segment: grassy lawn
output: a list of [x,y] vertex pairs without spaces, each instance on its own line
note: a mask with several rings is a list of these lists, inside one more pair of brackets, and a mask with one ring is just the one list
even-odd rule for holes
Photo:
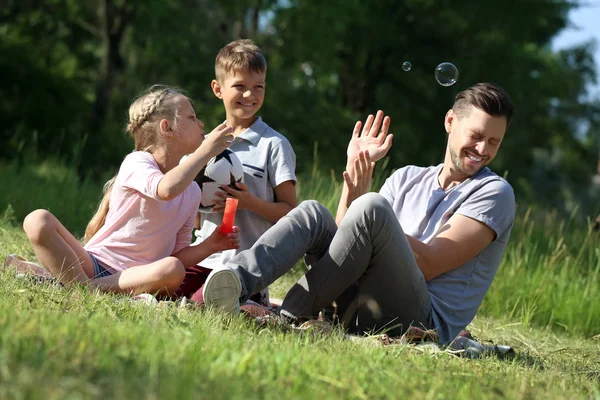
[[[127,297],[96,293],[80,287],[66,289],[48,284],[35,284],[16,277],[14,271],[0,269],[0,399],[128,398],[164,399],[179,398],[357,398],[361,399],[417,397],[421,398],[600,399],[600,236],[573,221],[528,211],[520,212],[500,270],[470,330],[483,342],[513,346],[517,357],[505,361],[490,357],[477,361],[407,345],[381,346],[374,337],[359,341],[348,340],[339,330],[329,334],[289,332],[274,327],[262,328],[241,317],[230,317],[166,303],[154,307],[130,301]],[[50,164],[24,169],[4,168],[4,190],[0,195],[0,261],[12,252],[35,259],[19,224],[23,217],[34,208],[49,208],[72,230],[80,235],[100,196],[101,186],[79,181],[70,172]],[[316,173],[299,181],[311,183],[310,187],[299,185],[300,198],[316,198],[334,210],[340,183]],[[301,265],[272,285],[272,295],[282,297],[302,271]]]
[[[470,328],[480,340],[513,346],[518,356],[510,361],[491,358],[472,360],[403,345],[381,346],[374,338],[357,342],[347,340],[339,330],[329,334],[285,332],[275,327],[262,328],[241,317],[229,317],[167,303],[154,307],[132,302],[128,298],[91,292],[81,287],[66,289],[47,284],[36,284],[17,278],[13,270],[0,272],[0,360],[0,398],[275,398],[400,398],[408,395],[429,398],[600,398],[600,340],[570,333],[559,334],[547,328],[534,328],[515,320],[485,317],[477,318]],[[0,226],[1,258],[14,251],[31,257],[22,231],[5,223]],[[291,273],[275,284],[275,295],[282,295],[294,280]]]

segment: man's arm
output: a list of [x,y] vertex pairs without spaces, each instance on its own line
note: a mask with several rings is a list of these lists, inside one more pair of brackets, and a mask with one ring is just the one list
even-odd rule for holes
[[416,259],[418,265],[426,280],[429,281],[437,276],[456,268],[473,258],[495,239],[495,233],[493,229],[481,222],[460,214],[454,214],[442,228],[433,240],[427,244],[407,235],[408,240]]
[[336,216],[336,223],[339,225],[351,204],[355,199],[368,192],[370,188],[372,179],[372,175],[375,163],[371,161],[368,151],[359,152],[358,158],[347,169],[343,174],[344,181]]
[[[347,211],[352,201],[350,199],[349,193],[349,189],[348,185],[344,179],[342,191],[338,205],[336,215],[336,224],[339,226]],[[347,172],[345,170],[344,174]]]

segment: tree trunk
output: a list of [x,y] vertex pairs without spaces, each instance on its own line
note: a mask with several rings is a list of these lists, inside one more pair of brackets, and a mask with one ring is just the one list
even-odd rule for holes
[[[125,63],[120,51],[121,44],[125,30],[130,24],[134,16],[135,8],[127,3],[127,0],[123,0],[120,4],[115,4],[117,0],[103,0],[103,52],[99,75],[95,89],[95,99],[92,107],[88,130],[88,136],[82,154],[88,154],[100,144],[99,134],[108,112],[116,78],[125,69]],[[89,164],[81,159],[80,170]]]

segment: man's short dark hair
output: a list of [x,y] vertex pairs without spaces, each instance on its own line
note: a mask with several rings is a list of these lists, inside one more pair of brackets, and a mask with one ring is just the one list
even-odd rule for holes
[[479,83],[471,87],[462,91],[456,96],[454,104],[452,108],[459,117],[467,116],[471,105],[481,110],[494,117],[506,117],[507,121],[507,126],[509,125],[513,115],[513,104],[511,98],[505,90],[494,84],[490,83]]

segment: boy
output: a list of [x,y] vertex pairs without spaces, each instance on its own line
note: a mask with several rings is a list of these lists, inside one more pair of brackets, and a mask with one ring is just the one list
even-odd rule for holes
[[[297,205],[295,185],[296,181],[295,170],[296,156],[288,140],[270,127],[257,114],[264,102],[266,74],[266,61],[259,48],[250,39],[242,39],[231,42],[220,50],[215,60],[215,79],[210,83],[215,96],[223,101],[226,113],[226,125],[233,128],[234,138],[229,149],[235,153],[243,164],[244,172],[244,184],[237,184],[237,190],[223,186],[224,193],[219,193],[221,199],[210,213],[200,212],[199,241],[206,239],[222,221],[225,200],[228,196],[238,198],[238,208],[235,224],[240,227],[240,250],[229,250],[213,254],[189,271],[176,295],[190,297],[197,302],[202,303],[204,294],[200,289],[212,269],[222,266],[240,251],[249,249],[264,232]],[[252,298],[265,305],[269,306],[268,291],[264,290],[261,296]]]

